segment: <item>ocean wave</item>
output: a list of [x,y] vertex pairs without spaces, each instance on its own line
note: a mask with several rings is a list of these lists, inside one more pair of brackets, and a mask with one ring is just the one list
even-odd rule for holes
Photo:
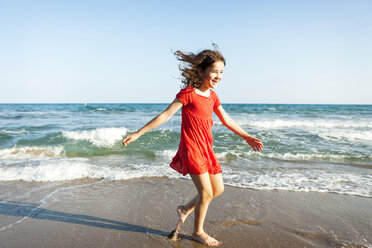
[[[293,160],[300,161],[298,160],[311,161],[328,161],[343,162],[353,160],[359,161],[360,160],[370,160],[372,159],[372,155],[368,156],[357,156],[349,154],[343,154],[321,153],[306,154],[302,153],[286,153],[282,154],[278,153],[259,153],[260,156],[270,158],[272,158],[284,160]],[[257,155],[258,153],[254,153],[252,154]]]
[[86,105],[85,104],[85,108],[88,110],[99,111],[104,111],[109,110],[107,108],[99,107],[92,106]]
[[16,180],[44,182],[51,181],[59,181],[80,179],[84,178],[116,180],[126,180],[135,178],[150,177],[162,177],[167,176],[176,178],[180,176],[169,167],[164,164],[151,165],[143,164],[129,164],[125,166],[118,167],[100,166],[90,163],[88,159],[79,158],[75,159],[54,159],[41,161],[41,164],[34,166],[0,166],[0,181],[12,181]]
[[25,131],[29,132],[36,131],[44,131],[57,128],[56,124],[44,124],[46,125],[36,126],[23,126],[21,127],[28,129]]
[[265,158],[281,160],[290,161],[319,161],[338,162],[342,162],[365,161],[372,161],[372,155],[343,154],[323,153],[291,153],[261,152],[260,153],[252,151],[245,152],[243,151],[237,151],[231,150],[229,151],[217,152],[216,157],[222,160],[227,160],[239,158],[246,158],[250,159],[255,158]]
[[42,158],[61,157],[65,156],[64,146],[29,146],[19,147],[15,146],[11,148],[0,149],[0,159],[27,159]]
[[272,129],[295,128],[308,128],[312,129],[317,128],[328,128],[326,129],[341,128],[372,128],[372,122],[368,121],[356,121],[334,120],[317,120],[313,119],[307,120],[286,120],[282,119],[266,120],[253,120],[255,121],[244,119],[237,119],[238,125],[257,127],[261,129]]
[[24,130],[26,129],[16,130],[8,130],[2,129],[0,132],[8,134],[19,134],[26,133],[29,131]]
[[96,146],[103,147],[101,146],[109,147],[113,146],[116,142],[120,141],[127,132],[127,129],[123,127],[119,127],[113,128],[115,127],[111,128],[99,128],[90,130],[70,131],[63,131],[61,132],[63,136],[64,137],[69,139],[78,140],[86,140],[92,143],[92,144]]
[[176,155],[177,151],[178,150],[171,149],[170,150],[166,150],[160,151],[155,152],[156,155],[161,157],[172,158]]
[[[316,135],[326,140],[334,142],[338,140],[357,141],[368,142],[372,141],[372,121],[339,121],[317,120],[285,120],[259,121],[237,120],[238,123],[243,126],[248,126],[262,132],[274,132],[278,135],[285,134],[286,137],[299,132],[303,136],[310,135]],[[215,122],[219,127],[223,124],[217,121]]]
[[[372,175],[365,173],[361,173],[350,171],[333,171],[322,168],[288,167],[279,167],[262,168],[264,167],[251,168],[246,166],[233,168],[225,165],[223,166],[224,180],[225,184],[237,187],[244,188],[272,190],[285,190],[309,192],[326,192],[361,196],[366,197],[372,197]],[[46,182],[47,181],[59,181],[81,179],[85,178],[115,180],[126,180],[135,178],[156,177],[181,178],[190,178],[185,177],[171,169],[168,163],[158,161],[154,162],[126,163],[115,165],[108,163],[104,164],[101,159],[98,163],[86,158],[52,158],[41,160],[38,165],[25,164],[17,166],[0,166],[0,181],[12,181],[16,180]]]
[[326,140],[330,140],[332,141],[336,139],[341,139],[353,141],[372,141],[372,131],[368,131],[350,130],[338,130],[332,129],[334,130],[327,130],[327,132],[321,131],[317,133],[319,136]]
[[263,171],[261,170],[256,171],[252,170],[248,171],[239,171],[225,170],[224,180],[227,185],[244,188],[272,190],[286,190],[308,192],[323,192],[343,194],[354,195],[366,197],[372,197],[372,175],[355,174],[348,172],[339,172],[335,173],[330,171],[311,169],[304,170],[296,169],[277,168]]
[[[120,146],[100,146],[78,143],[76,144],[66,144],[51,146],[15,146],[11,148],[0,148],[0,159],[18,160],[27,159],[59,158],[64,157],[89,157],[115,155],[125,155],[151,158],[156,160],[156,157],[172,159],[176,154],[178,148],[175,144],[173,149],[156,150],[160,147],[154,147],[154,144],[147,147],[138,143],[131,144],[129,147],[125,148],[120,144]],[[317,161],[332,162],[368,162],[372,161],[372,154],[360,153],[342,153],[320,152],[307,153],[295,152],[268,152],[270,151],[255,152],[246,146],[234,149],[224,149],[218,148],[215,153],[218,159],[222,161],[236,160],[257,159],[266,158],[272,160],[294,161],[295,162],[306,161],[313,162]],[[148,142],[146,139],[140,142]]]

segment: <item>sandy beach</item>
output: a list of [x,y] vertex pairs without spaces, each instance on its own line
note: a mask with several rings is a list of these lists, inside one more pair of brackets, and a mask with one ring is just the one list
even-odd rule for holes
[[[186,220],[182,230],[183,239],[175,242],[165,237],[173,228],[176,221],[176,207],[191,198],[196,192],[191,180],[160,178],[143,178],[123,181],[115,181],[79,180],[54,183],[18,182],[2,183],[3,192],[0,203],[0,247],[14,248],[27,247],[205,247],[191,239],[193,216]],[[273,190],[253,190],[226,186],[224,194],[212,201],[205,224],[205,230],[223,242],[222,247],[372,247],[372,199],[361,197],[328,193],[300,192]]]

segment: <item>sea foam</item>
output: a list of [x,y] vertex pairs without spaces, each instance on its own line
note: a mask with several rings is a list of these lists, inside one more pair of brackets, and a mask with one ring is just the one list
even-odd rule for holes
[[176,155],[177,151],[178,150],[174,150],[170,149],[172,150],[166,150],[155,152],[156,155],[161,157],[172,158]]
[[103,165],[99,165],[92,163],[89,159],[83,158],[62,158],[60,159],[47,159],[40,161],[38,165],[4,166],[0,166],[0,181],[9,181],[18,180],[43,182],[50,181],[55,181],[72,180],[84,178],[116,180],[123,180],[146,177],[161,177],[165,176],[177,178],[181,176],[171,169],[168,164],[162,163],[157,163],[156,165],[140,164],[128,164],[118,167]]
[[112,147],[117,141],[120,141],[127,132],[127,129],[123,127],[114,127],[112,128],[99,128],[90,130],[70,131],[62,131],[62,135],[67,138],[75,140],[85,140],[90,141],[93,145],[98,146]]
[[61,157],[65,156],[65,152],[63,146],[29,146],[19,147],[15,146],[11,148],[0,149],[0,159],[12,159],[10,160],[17,159],[22,160],[24,159],[43,158],[57,157]]
[[229,169],[225,169],[224,180],[227,185],[244,188],[274,190],[287,190],[307,192],[325,192],[343,194],[354,195],[366,197],[372,197],[372,176],[353,173],[348,172],[335,174],[330,171],[326,171],[321,169],[308,170],[308,171],[301,169],[290,169],[279,168],[262,171],[260,170],[255,171],[251,170],[247,171],[233,171]]
[[300,120],[302,119],[292,120],[279,119],[259,120],[250,120],[245,118],[241,118],[236,120],[239,125],[243,125],[267,129],[271,129],[294,128],[325,128],[329,129],[334,128],[372,128],[372,123],[368,121],[360,121],[331,120],[327,120],[323,119],[319,120],[315,119],[306,119]]
[[[225,184],[237,187],[257,189],[276,190],[288,190],[310,192],[327,192],[372,197],[372,176],[368,174],[363,174],[350,171],[340,172],[335,173],[330,170],[322,168],[315,168],[311,170],[305,170],[301,167],[295,168],[274,167],[270,168],[251,168],[249,165],[244,168],[235,168],[223,166],[224,180]],[[34,181],[44,182],[49,181],[58,181],[80,179],[85,178],[115,180],[126,180],[135,178],[154,177],[182,178],[182,175],[176,172],[170,168],[169,163],[159,161],[152,163],[128,163],[117,166],[102,164],[101,162],[97,163],[86,158],[52,158],[41,160],[38,165],[34,165],[24,164],[20,166],[0,166],[0,181],[11,181],[15,180]]]
[[7,134],[19,134],[26,133],[29,131],[24,130],[26,129],[16,130],[10,130],[2,129],[0,132]]

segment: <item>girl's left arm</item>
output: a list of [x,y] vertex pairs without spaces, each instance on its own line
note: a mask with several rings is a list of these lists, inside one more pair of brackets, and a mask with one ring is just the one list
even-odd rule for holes
[[254,151],[262,151],[263,147],[262,141],[250,135],[241,128],[225,111],[222,106],[221,104],[215,111],[216,114],[223,124],[232,131],[241,137],[252,147]]

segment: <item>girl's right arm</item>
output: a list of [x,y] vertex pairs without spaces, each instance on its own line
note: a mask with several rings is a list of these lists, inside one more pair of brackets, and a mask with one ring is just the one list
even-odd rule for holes
[[122,141],[123,145],[126,146],[130,143],[136,140],[141,136],[147,132],[163,124],[169,120],[183,105],[176,97],[175,100],[168,106],[166,110],[165,110],[157,116],[135,133],[127,135]]

